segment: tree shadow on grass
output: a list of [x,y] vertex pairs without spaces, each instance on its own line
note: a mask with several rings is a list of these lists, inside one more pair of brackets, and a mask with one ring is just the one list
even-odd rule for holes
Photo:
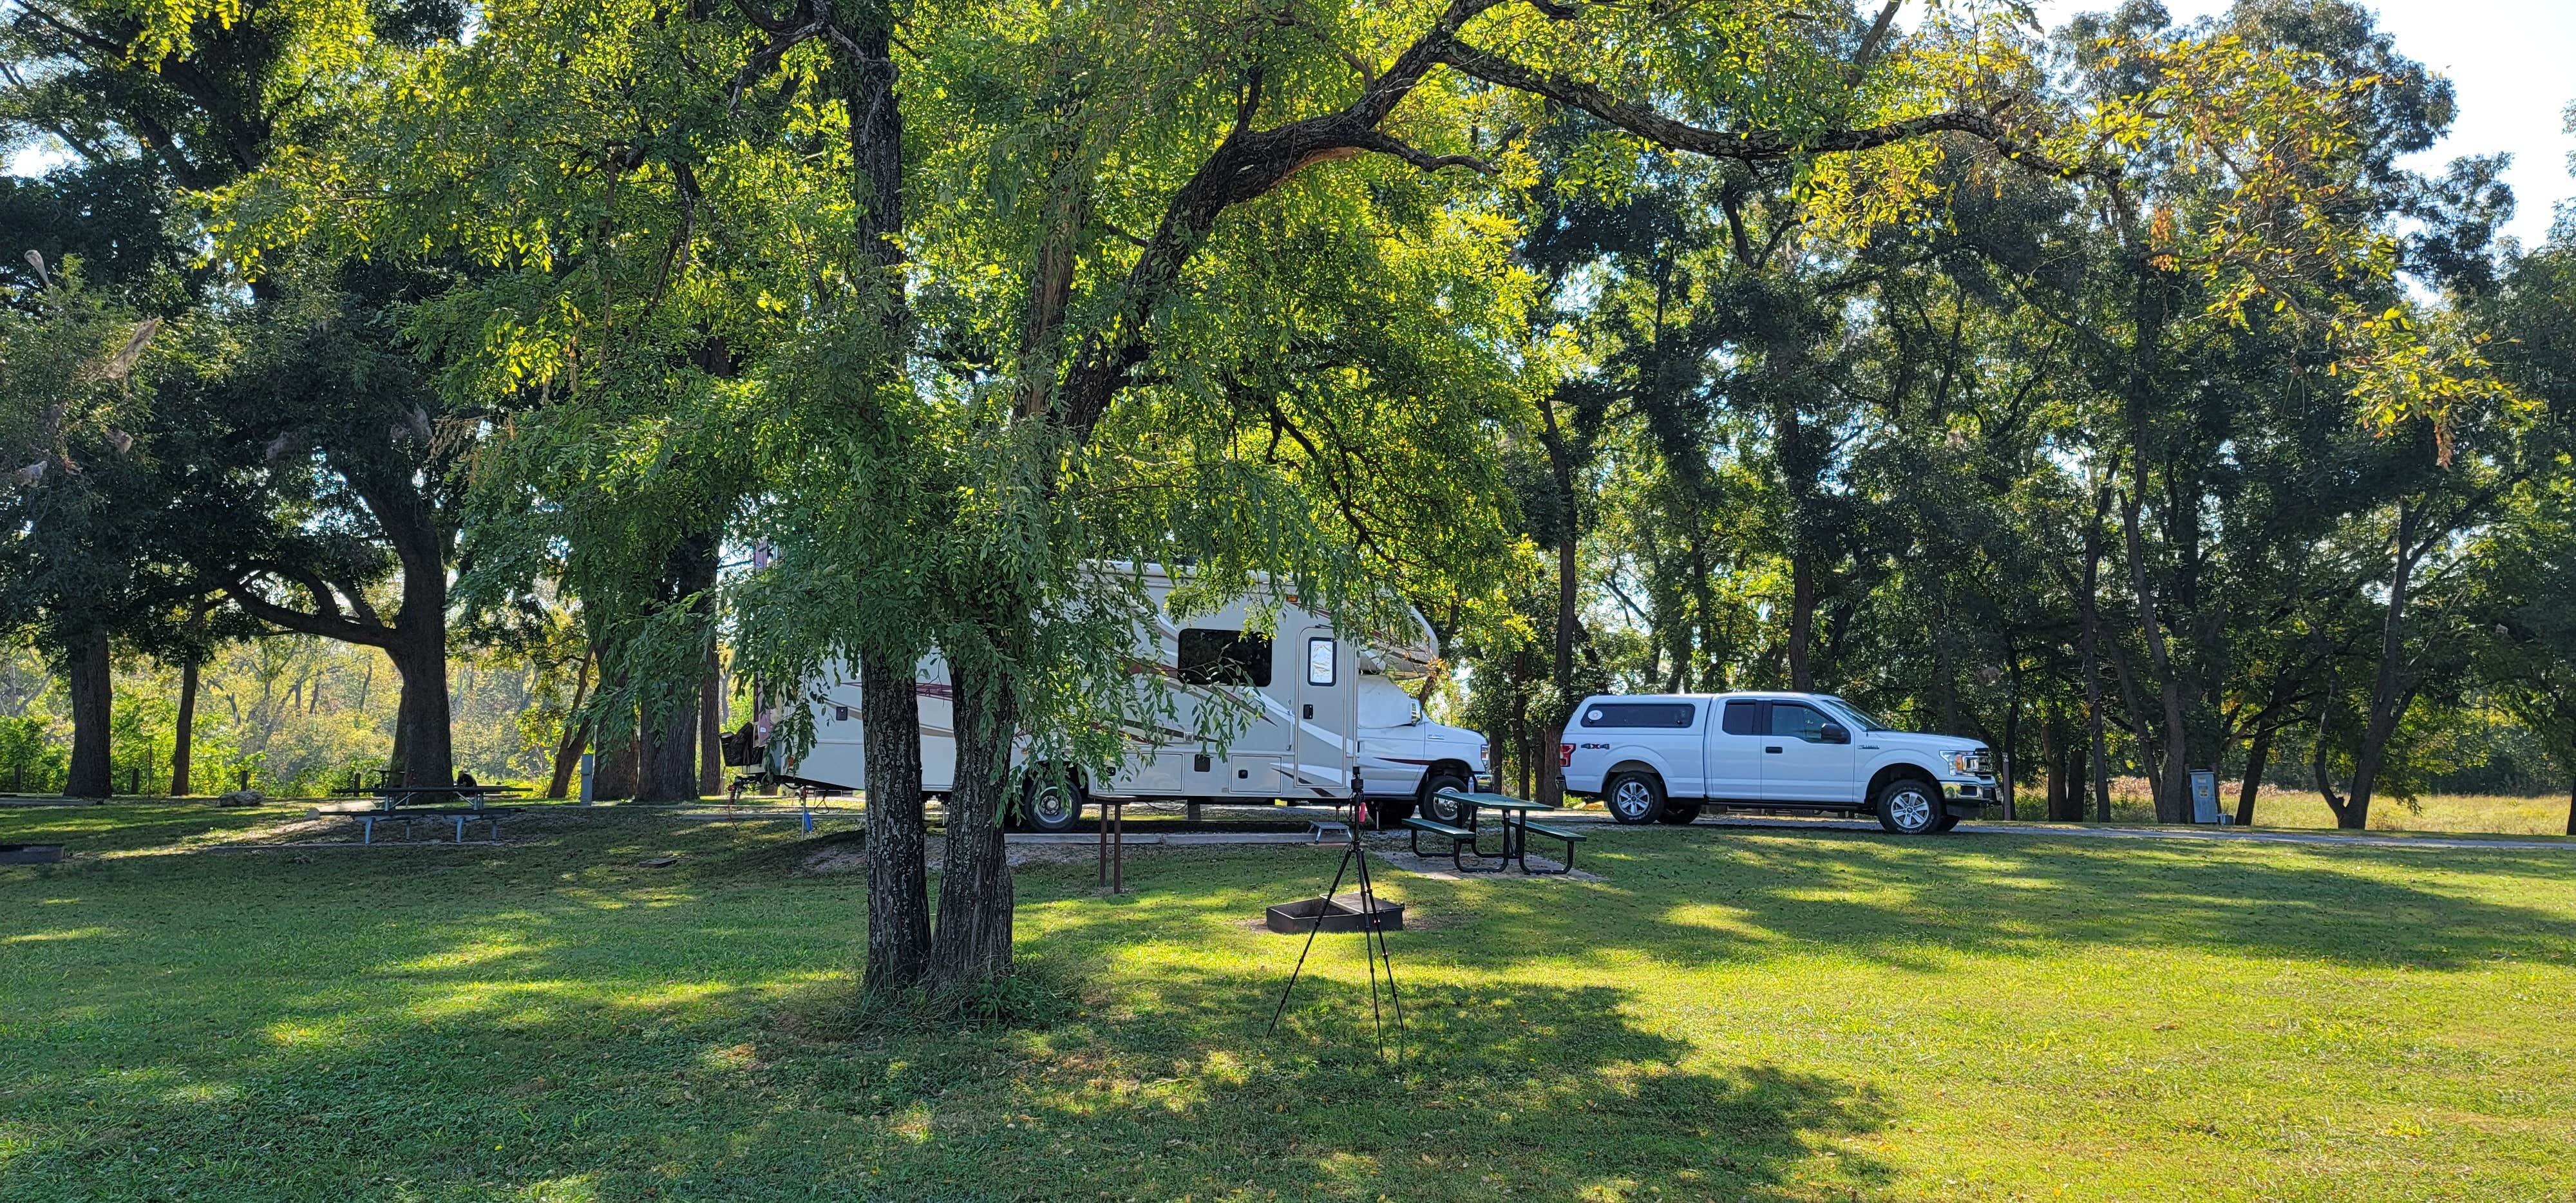
[[[45,954],[72,982],[51,993],[23,981],[8,1000],[19,1022],[0,1036],[16,1070],[0,1087],[0,1198],[414,1199],[1204,1198],[1787,1197],[1881,1193],[1887,1170],[1835,1141],[1883,1126],[1890,1104],[1868,1088],[1771,1065],[1705,1065],[1687,1042],[1640,1027],[1621,989],[1460,981],[1407,964],[1407,1055],[1391,1069],[1370,1055],[1364,973],[1348,937],[1321,947],[1279,1033],[1265,1034],[1286,938],[1229,940],[1257,952],[1234,963],[1112,964],[1118,954],[1208,942],[1196,892],[1119,907],[1051,908],[1022,949],[1092,983],[1057,1023],[1009,1030],[880,1032],[853,1039],[816,1022],[847,1002],[858,882],[804,877],[750,884],[711,847],[704,878],[627,869],[630,833],[607,833],[583,856],[291,865],[181,859],[87,883],[93,904],[133,891],[114,941]],[[1033,909],[1077,875],[1059,866],[1029,882]],[[585,878],[579,865],[613,850],[621,867]]]
[[814,1071],[814,1101],[881,1124],[871,1179],[906,1197],[1007,1198],[1359,1198],[1712,1198],[1875,1197],[1894,1177],[1887,1167],[1839,1141],[1881,1130],[1894,1108],[1874,1089],[1771,1065],[1700,1067],[1689,1043],[1636,1026],[1623,990],[1518,984],[1466,986],[1426,978],[1407,991],[1402,1055],[1377,1053],[1365,980],[1354,953],[1301,984],[1277,1033],[1265,1031],[1280,982],[1269,976],[1166,969],[1142,1006],[1115,999],[1054,1027],[979,1035],[966,1054],[954,1035],[886,1036]]

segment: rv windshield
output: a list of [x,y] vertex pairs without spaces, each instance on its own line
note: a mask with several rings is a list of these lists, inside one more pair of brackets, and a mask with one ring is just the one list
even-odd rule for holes
[[1836,696],[1822,694],[1820,698],[1863,731],[1892,731],[1896,729],[1882,722],[1867,712]]

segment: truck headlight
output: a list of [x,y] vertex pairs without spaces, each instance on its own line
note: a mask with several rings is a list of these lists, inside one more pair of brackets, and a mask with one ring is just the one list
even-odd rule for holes
[[1981,776],[1983,756],[1981,752],[1974,750],[1946,752],[1945,756],[1952,771],[1959,776]]

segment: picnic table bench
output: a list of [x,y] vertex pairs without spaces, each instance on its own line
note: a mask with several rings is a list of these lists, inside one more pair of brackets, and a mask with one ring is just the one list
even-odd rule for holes
[[[1575,844],[1587,838],[1582,833],[1529,821],[1530,812],[1557,809],[1549,805],[1495,793],[1442,790],[1436,797],[1459,805],[1463,824],[1452,824],[1420,815],[1404,819],[1413,853],[1421,856],[1420,837],[1426,833],[1449,839],[1452,862],[1461,873],[1492,872],[1516,863],[1524,874],[1553,874],[1571,872]],[[1501,816],[1501,850],[1492,856],[1501,863],[1490,869],[1468,866],[1465,857],[1488,858],[1481,850],[1481,829],[1477,817],[1480,810],[1494,810]],[[1562,841],[1565,849],[1562,867],[1556,870],[1532,870],[1526,863],[1526,841],[1532,833]]]
[[362,825],[362,843],[371,845],[376,827],[381,823],[401,823],[404,827],[405,840],[411,838],[413,824],[424,821],[452,822],[454,826],[454,843],[464,844],[468,824],[488,823],[491,840],[498,841],[501,822],[519,813],[517,808],[476,808],[455,807],[355,812],[345,815]]

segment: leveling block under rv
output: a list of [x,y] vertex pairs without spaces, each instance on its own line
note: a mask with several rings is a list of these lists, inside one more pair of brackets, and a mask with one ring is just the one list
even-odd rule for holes
[[[1161,613],[1173,582],[1158,572],[1148,579],[1157,610],[1156,630],[1135,648],[1138,660],[1158,664],[1175,684],[1175,729],[1155,734],[1130,731],[1125,762],[1112,779],[1064,784],[1035,773],[1016,819],[1039,830],[1062,830],[1075,824],[1086,796],[1097,794],[1130,801],[1273,802],[1349,801],[1355,772],[1372,813],[1397,822],[1440,790],[1474,790],[1488,775],[1486,740],[1474,731],[1430,722],[1397,682],[1427,673],[1435,648],[1428,624],[1414,614],[1415,643],[1381,648],[1343,637],[1329,619],[1284,598],[1241,599],[1216,612],[1175,622]],[[788,760],[774,743],[766,753],[764,771],[774,780],[830,790],[858,791],[865,783],[865,743],[858,676],[852,668],[808,682],[803,692],[813,713],[815,741],[802,757]],[[936,795],[952,788],[955,768],[953,698],[947,664],[935,654],[919,662],[916,692],[922,740],[923,789]],[[1189,735],[1199,711],[1222,692],[1243,705],[1247,722],[1223,750]],[[1247,630],[1247,615],[1276,601],[1275,635]]]

